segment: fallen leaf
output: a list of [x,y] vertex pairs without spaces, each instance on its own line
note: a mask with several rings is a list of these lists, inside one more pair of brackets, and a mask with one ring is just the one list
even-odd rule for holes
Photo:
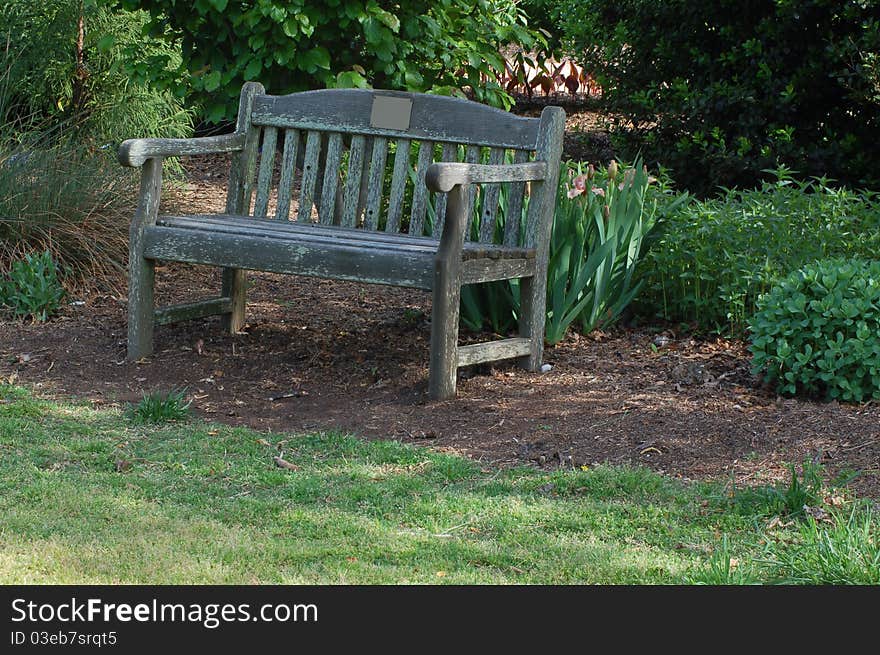
[[285,460],[279,456],[274,456],[273,460],[278,467],[294,471],[299,470],[300,467]]
[[441,578],[446,576],[446,572],[441,570],[436,572],[436,577],[440,577]]
[[262,438],[258,439],[257,438],[257,443],[263,446],[270,447],[272,447],[272,444],[266,440]]

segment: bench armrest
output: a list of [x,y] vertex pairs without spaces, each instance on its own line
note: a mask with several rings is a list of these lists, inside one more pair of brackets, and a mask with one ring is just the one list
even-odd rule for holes
[[196,155],[231,152],[241,150],[245,142],[245,133],[236,132],[231,134],[207,137],[176,139],[130,139],[123,142],[120,146],[118,152],[118,160],[123,166],[139,167],[149,158],[188,155]]
[[426,184],[429,189],[436,192],[448,192],[457,185],[510,182],[520,182],[545,179],[547,172],[546,162],[530,162],[517,164],[499,165],[487,165],[467,163],[437,162],[431,165],[426,172]]

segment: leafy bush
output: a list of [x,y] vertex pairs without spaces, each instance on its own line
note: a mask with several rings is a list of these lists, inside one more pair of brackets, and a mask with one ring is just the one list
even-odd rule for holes
[[777,171],[778,180],[749,191],[728,190],[719,197],[704,201],[692,201],[662,215],[655,232],[649,237],[650,245],[641,271],[645,284],[636,301],[636,312],[643,315],[688,324],[698,331],[716,331],[737,336],[744,334],[747,321],[754,312],[757,297],[785,275],[809,262],[831,257],[866,258],[880,251],[880,198],[876,193],[831,187],[825,179],[794,183],[784,169]]
[[[666,187],[662,185],[649,190],[651,179],[639,159],[624,171],[614,162],[600,169],[573,162],[565,163],[560,178],[548,263],[546,340],[551,344],[558,343],[576,320],[584,333],[615,323],[640,287],[633,276],[642,250],[642,242],[653,226],[660,208],[671,209]],[[462,288],[462,320],[473,329],[480,329],[487,321],[496,332],[506,332],[514,326],[519,309],[519,282],[514,280]],[[684,195],[673,201],[673,205],[686,199]],[[501,211],[502,221],[512,219]]]
[[192,86],[192,99],[202,107],[209,122],[235,117],[239,87],[247,80],[261,81],[273,94],[328,87],[376,87],[447,93],[468,87],[479,100],[495,105],[510,104],[510,100],[498,83],[496,71],[504,70],[499,48],[511,42],[530,48],[540,39],[525,26],[524,17],[514,0],[424,0],[396,4],[373,2],[336,2],[267,0],[254,3],[202,0],[194,4],[165,0],[120,0],[123,7],[147,9],[151,14],[150,37],[183,43],[183,62],[178,71],[170,74],[170,58],[155,57],[143,73],[164,87],[176,87],[182,79]]
[[615,117],[627,144],[644,152],[648,160],[659,158],[671,169],[674,177],[695,193],[708,194],[719,185],[751,187],[762,177],[762,171],[782,162],[808,176],[827,175],[855,186],[875,186],[880,180],[880,95],[877,84],[877,57],[880,52],[880,29],[876,0],[802,0],[797,2],[757,0],[665,0],[556,0],[552,13],[563,35],[562,41],[572,55],[599,79],[607,112]]
[[64,290],[59,279],[57,266],[50,252],[47,250],[38,255],[26,254],[24,258],[13,263],[7,279],[0,279],[0,304],[10,308],[15,316],[31,318],[36,321],[44,322],[57,311],[64,296]]
[[807,266],[793,273],[758,299],[758,311],[750,323],[754,373],[764,372],[767,382],[775,384],[780,394],[819,393],[829,398],[860,402],[867,398],[880,399],[880,261],[828,260]]
[[42,130],[63,126],[54,136],[75,136],[76,140],[100,145],[138,136],[182,137],[190,135],[192,116],[170,91],[159,91],[143,82],[133,82],[130,77],[149,62],[166,61],[170,67],[179,64],[180,54],[162,42],[143,38],[143,31],[148,17],[145,12],[110,11],[107,0],[86,0],[82,2],[51,0],[35,3],[25,0],[13,0],[0,6],[0,37],[5,45],[0,55],[0,95],[3,101],[0,122],[15,126],[18,131],[27,131],[35,124]]

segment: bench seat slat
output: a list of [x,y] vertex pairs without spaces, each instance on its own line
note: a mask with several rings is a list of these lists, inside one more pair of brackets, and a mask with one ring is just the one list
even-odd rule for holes
[[180,228],[150,226],[144,230],[144,258],[195,263],[335,279],[341,279],[431,290],[434,276],[432,253],[380,248],[373,245],[331,243],[325,240],[284,239],[267,235],[241,234]]
[[[282,240],[312,242],[325,242],[342,247],[352,246],[376,248],[385,251],[402,251],[432,255],[436,253],[438,242],[429,237],[385,233],[360,229],[278,221],[221,215],[203,216],[159,216],[155,230],[171,229],[190,230],[198,234],[214,232],[244,237],[271,238]],[[535,256],[534,249],[508,248],[497,245],[469,242],[464,245],[462,260],[506,260],[510,259],[533,260]]]

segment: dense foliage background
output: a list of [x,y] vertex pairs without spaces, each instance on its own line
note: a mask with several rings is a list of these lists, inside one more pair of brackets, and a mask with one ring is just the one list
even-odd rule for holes
[[566,50],[597,76],[604,91],[602,108],[615,116],[627,157],[640,148],[649,160],[669,166],[678,183],[695,192],[708,193],[722,186],[753,186],[763,175],[763,170],[783,163],[804,176],[824,175],[854,186],[876,186],[880,179],[880,87],[877,64],[880,51],[880,2],[873,0],[663,0],[528,0],[527,5],[553,23]]
[[47,0],[37,3],[14,0],[0,5],[0,36],[4,45],[0,54],[0,121],[7,136],[10,132],[53,131],[55,138],[70,133],[80,142],[89,141],[99,145],[139,135],[164,136],[186,136],[191,132],[192,113],[184,107],[183,100],[142,80],[132,80],[132,73],[147,61],[162,61],[169,66],[179,65],[180,56],[165,43],[144,38],[143,33],[148,17],[146,13],[113,10],[105,0]]
[[450,94],[467,88],[478,100],[500,106],[510,106],[510,99],[497,82],[497,71],[503,70],[500,48],[510,42],[530,49],[541,39],[526,27],[526,18],[514,0],[415,0],[403,3],[368,0],[258,0],[254,2],[206,0],[184,3],[173,0],[119,0],[124,7],[150,11],[149,36],[182,46],[182,64],[172,72],[169,67],[170,58],[155,57],[140,72],[157,85],[189,93],[189,99],[203,109],[206,120],[214,122],[235,117],[238,92],[244,80],[260,80],[272,94],[328,87],[378,87]]

